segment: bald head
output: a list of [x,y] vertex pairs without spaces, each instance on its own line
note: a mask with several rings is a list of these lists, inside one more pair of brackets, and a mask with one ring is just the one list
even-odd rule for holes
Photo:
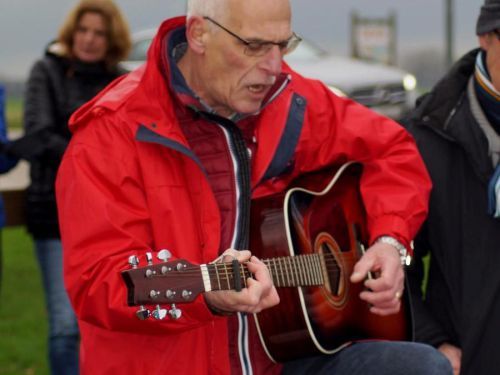
[[225,20],[230,13],[235,18],[254,13],[257,10],[262,10],[267,11],[278,10],[286,13],[282,15],[291,19],[291,14],[289,0],[244,0],[187,0],[187,10],[186,14],[188,19],[195,16],[215,18],[221,20]]
[[187,0],[187,17],[190,18],[193,16],[202,16],[214,17],[218,14],[222,13],[227,7],[228,0]]

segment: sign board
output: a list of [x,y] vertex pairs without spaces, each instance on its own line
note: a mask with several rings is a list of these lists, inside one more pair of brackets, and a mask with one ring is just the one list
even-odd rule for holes
[[378,62],[389,65],[396,65],[396,53],[395,49],[396,45],[395,14],[383,19],[377,18],[362,18],[353,12],[351,20],[351,32],[352,54],[353,57],[365,60]]

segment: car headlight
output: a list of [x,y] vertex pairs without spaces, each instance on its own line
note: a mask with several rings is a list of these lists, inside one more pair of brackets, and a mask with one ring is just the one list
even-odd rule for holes
[[415,89],[417,85],[417,81],[415,77],[411,74],[406,74],[403,79],[403,85],[406,91],[412,91]]
[[329,85],[326,86],[335,94],[340,97],[347,97],[347,93],[346,95],[344,92],[337,88],[333,86]]

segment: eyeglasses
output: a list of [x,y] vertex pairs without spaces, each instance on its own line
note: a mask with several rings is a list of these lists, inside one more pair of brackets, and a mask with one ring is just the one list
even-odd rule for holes
[[211,22],[231,35],[237,39],[245,45],[244,53],[248,56],[262,56],[266,54],[275,44],[279,49],[282,55],[286,55],[294,50],[302,40],[299,36],[294,33],[292,35],[289,39],[280,42],[264,41],[259,40],[253,41],[249,41],[244,39],[220,24],[209,17],[205,16],[203,18]]

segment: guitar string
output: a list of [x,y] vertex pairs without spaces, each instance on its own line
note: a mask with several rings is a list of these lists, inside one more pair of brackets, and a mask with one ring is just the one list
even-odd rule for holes
[[[297,273],[301,271],[302,264],[299,264],[299,259],[310,258],[317,258],[319,254],[309,254],[305,255],[301,255],[292,257],[280,257],[269,259],[265,259],[261,261],[269,265],[279,260],[292,260],[289,262],[287,262],[285,272],[278,271],[272,274],[282,275],[280,274],[287,274],[289,269],[291,269],[292,273]],[[333,255],[320,255],[324,257],[324,263],[329,270],[332,270],[330,266],[333,265],[334,270],[341,268]],[[225,272],[227,267],[228,272],[232,272],[231,267],[232,269],[231,263],[227,263],[213,264],[206,265],[210,268],[217,268],[217,270],[221,272]],[[199,267],[191,267],[186,269],[178,271],[179,275],[182,274],[194,274],[199,273]],[[246,263],[241,263],[240,266],[246,269]],[[167,275],[158,274],[157,277],[163,277]],[[315,264],[316,268],[320,264]],[[224,276],[223,274],[219,276]]]
[[[316,254],[303,254],[292,257],[280,257],[262,260],[269,266],[274,262],[284,261],[288,263],[285,267],[285,272],[278,271],[272,274],[273,278],[278,286],[283,286],[280,284],[289,284],[284,286],[297,286],[301,285],[305,286],[322,285],[324,281],[311,280],[310,273],[316,271],[306,266],[307,275],[302,272],[303,264],[300,263],[301,260],[310,259],[315,262],[314,267],[321,277],[324,278],[323,271],[316,269],[321,267],[319,260],[323,260],[327,272],[330,277],[335,277],[342,272],[333,254]],[[209,276],[214,277],[214,273],[223,272],[218,275],[222,284],[230,286],[235,278],[231,265],[229,268],[230,263],[224,263],[220,264],[212,264],[208,265],[209,269]],[[184,276],[189,277],[195,274],[199,274],[199,268],[190,268],[176,272],[176,277],[180,277]],[[244,263],[241,265],[239,277],[246,283],[246,279],[253,276]],[[156,277],[169,277],[168,273],[166,274],[153,275]],[[282,283],[285,274],[289,283]],[[224,276],[227,271],[227,277]]]

